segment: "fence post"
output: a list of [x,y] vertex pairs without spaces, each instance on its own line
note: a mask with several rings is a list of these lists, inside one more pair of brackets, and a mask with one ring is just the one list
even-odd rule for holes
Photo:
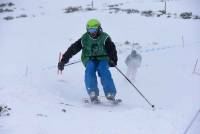
[[93,0],[92,0],[91,5],[93,10],[94,6]]
[[[62,58],[62,53],[60,51],[59,55],[58,62],[60,62]],[[57,73],[58,76],[59,74],[62,75],[62,70],[61,72],[58,68]]]
[[167,8],[166,0],[165,1],[165,5],[164,10],[166,15],[167,10],[166,12]]
[[197,58],[193,71],[194,74],[196,71],[196,67],[198,62],[198,58]]
[[28,74],[28,69],[29,69],[27,64],[25,71],[25,75],[27,78]]
[[183,48],[185,46],[184,37],[182,34],[182,42]]
[[200,112],[200,108],[195,115],[190,123],[184,132],[184,134],[187,134],[189,130],[197,118]]
[[193,73],[197,75],[200,75],[199,68],[197,71],[198,61],[198,57],[194,66]]

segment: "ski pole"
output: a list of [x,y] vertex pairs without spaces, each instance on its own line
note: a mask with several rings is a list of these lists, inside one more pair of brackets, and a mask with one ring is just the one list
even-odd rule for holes
[[[57,67],[57,65],[53,65],[42,69],[43,70],[47,70],[52,69]],[[72,62],[65,65],[63,66],[67,66],[81,62],[81,60],[77,60],[79,61]],[[62,53],[60,51],[59,55],[58,62],[60,62],[62,58]],[[60,74],[62,74],[62,70],[61,72],[58,68],[57,72],[58,76]]]
[[81,60],[77,61],[64,65],[67,66],[81,62]]
[[152,108],[156,107],[149,102],[151,101],[148,101],[148,100],[139,90],[129,79],[116,65],[115,67],[126,79],[136,90],[146,101]]
[[[48,70],[52,69],[57,68],[57,65],[51,65],[53,66],[46,67],[41,70],[45,71],[43,70]],[[67,66],[78,63],[78,62],[82,62],[80,61],[74,61],[76,62],[69,63],[64,66]],[[59,71],[59,70],[58,69],[58,71]]]

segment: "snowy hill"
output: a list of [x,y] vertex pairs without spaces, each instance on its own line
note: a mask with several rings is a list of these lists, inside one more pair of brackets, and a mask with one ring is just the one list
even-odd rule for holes
[[[67,133],[72,134],[183,134],[200,107],[200,42],[199,35],[200,19],[195,19],[196,16],[200,16],[199,0],[173,0],[167,1],[167,14],[160,14],[159,10],[164,10],[164,3],[157,0],[150,0],[147,2],[144,0],[108,0],[94,1],[94,10],[90,10],[91,6],[91,0],[62,0],[56,1],[42,0],[38,1],[34,0],[9,0],[15,5],[9,6],[0,6],[3,12],[0,15],[0,59],[1,63],[0,72],[0,105],[6,106],[5,111],[0,113],[0,134],[63,134]],[[96,18],[101,21],[103,30],[109,34],[116,45],[118,53],[118,66],[125,74],[127,68],[124,62],[127,56],[133,48],[138,50],[141,54],[143,58],[142,65],[138,71],[135,83],[136,87],[155,105],[154,111],[138,93],[124,78],[115,68],[110,68],[118,92],[117,97],[123,99],[123,103],[117,106],[106,105],[87,105],[82,102],[83,98],[88,97],[86,93],[84,82],[84,66],[80,63],[66,67],[62,75],[57,75],[57,65],[59,51],[63,52],[85,32],[85,26],[87,21],[92,18]],[[200,134],[200,116],[198,116],[187,133],[190,134]],[[180,14],[186,12],[192,12],[191,19],[184,19],[180,17]],[[80,52],[70,60],[70,62],[77,61],[80,59]],[[66,10],[72,7],[79,10],[66,14]],[[0,5],[9,2],[6,0],[1,0]],[[199,59],[194,73],[194,67],[197,59]],[[100,93],[103,96],[102,88],[99,83]],[[149,16],[143,11],[152,11]],[[5,20],[9,16],[14,17],[10,20]]]

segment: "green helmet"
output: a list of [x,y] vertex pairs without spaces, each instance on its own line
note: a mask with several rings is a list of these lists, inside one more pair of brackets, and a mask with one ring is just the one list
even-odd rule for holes
[[93,28],[98,28],[102,25],[101,24],[97,19],[90,19],[87,23],[86,28],[87,30]]

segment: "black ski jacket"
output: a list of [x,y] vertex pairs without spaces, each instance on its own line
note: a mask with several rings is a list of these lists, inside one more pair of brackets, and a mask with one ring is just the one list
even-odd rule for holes
[[[109,64],[112,67],[117,65],[118,57],[117,58],[117,53],[115,45],[112,41],[110,37],[106,39],[105,46],[105,51],[106,51],[109,58],[110,59]],[[70,46],[64,54],[61,60],[61,62],[65,63],[65,64],[69,62],[69,60],[72,56],[76,54],[82,49],[81,38],[78,40]],[[112,61],[114,62],[111,62]]]

